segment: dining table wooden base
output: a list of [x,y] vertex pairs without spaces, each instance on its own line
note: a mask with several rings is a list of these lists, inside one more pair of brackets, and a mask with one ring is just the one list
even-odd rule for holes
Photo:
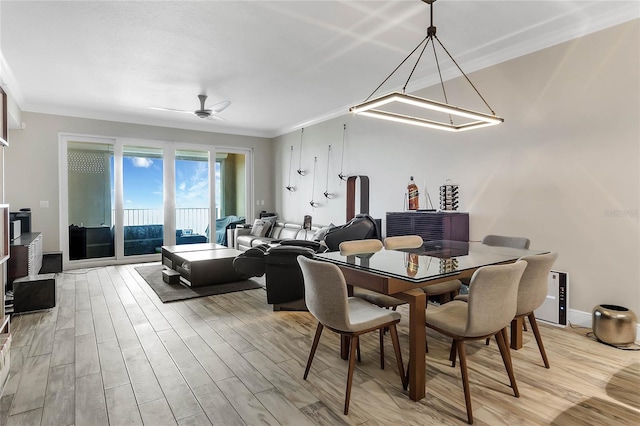
[[[358,255],[344,255],[339,252],[328,252],[315,254],[313,258],[337,264],[343,274],[351,296],[354,286],[397,298],[407,302],[409,306],[409,338],[408,395],[411,400],[418,401],[426,397],[426,336],[425,311],[427,307],[427,297],[422,287],[456,279],[471,277],[477,269],[484,266],[511,263],[526,255],[547,253],[545,251],[529,250],[489,246],[474,242],[446,241],[426,241],[422,247],[409,250],[383,250],[373,253]],[[522,347],[522,320],[517,324],[512,326],[512,346]],[[349,355],[349,339],[344,337],[341,342],[341,356],[346,360]]]
[[413,289],[402,293],[394,294],[394,297],[408,302],[410,314],[409,317],[409,330],[410,335],[409,340],[409,353],[410,355],[408,369],[409,386],[408,390],[410,399],[418,401],[426,396],[426,364],[425,360],[426,352],[426,320],[425,316],[426,302],[426,294],[420,289]]
[[522,349],[523,343],[523,337],[524,317],[520,317],[518,318],[514,318],[511,323],[510,328],[511,332],[510,333],[511,336],[510,341],[510,348],[514,350]]

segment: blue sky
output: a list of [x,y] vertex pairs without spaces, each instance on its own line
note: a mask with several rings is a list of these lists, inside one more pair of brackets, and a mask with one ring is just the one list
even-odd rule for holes
[[[159,158],[150,158],[125,156],[123,160],[124,202],[124,209],[162,209],[163,203],[163,160]],[[176,160],[176,208],[209,208],[208,163],[202,161]],[[216,177],[219,178],[218,172]]]

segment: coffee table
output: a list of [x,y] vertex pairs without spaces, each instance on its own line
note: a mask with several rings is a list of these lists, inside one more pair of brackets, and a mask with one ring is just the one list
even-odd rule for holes
[[209,250],[223,249],[227,248],[226,246],[214,243],[198,243],[194,244],[186,244],[166,246],[162,246],[162,263],[166,266],[171,269],[176,270],[176,264],[174,258],[175,254],[180,253],[196,251]]
[[234,269],[233,264],[234,258],[243,252],[233,249],[225,248],[221,249],[194,251],[179,253],[174,253],[175,270],[186,280],[188,285],[194,287],[226,283],[248,279],[248,277]]

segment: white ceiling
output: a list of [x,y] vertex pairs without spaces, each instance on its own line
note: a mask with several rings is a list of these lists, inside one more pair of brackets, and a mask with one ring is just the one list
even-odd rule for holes
[[[418,0],[386,1],[88,1],[0,1],[1,83],[24,111],[38,112],[227,133],[272,137],[347,112],[349,106],[363,100],[426,35],[430,15],[428,5]],[[640,17],[640,1],[480,1],[438,0],[434,5],[434,24],[438,29],[438,36],[466,73],[583,35]],[[197,94],[208,94],[210,104],[229,99],[231,106],[219,115],[227,121],[203,120],[192,115],[152,110],[150,106],[194,110],[199,107]],[[433,56],[425,55],[411,81],[410,90],[436,83]],[[403,85],[410,69],[384,87],[390,89]],[[441,56],[446,76],[459,76]]]

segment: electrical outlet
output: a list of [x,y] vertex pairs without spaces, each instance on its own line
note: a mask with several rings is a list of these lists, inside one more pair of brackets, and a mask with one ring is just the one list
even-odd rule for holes
[[40,207],[43,208],[48,208],[49,206],[49,202],[47,201],[40,201]]

